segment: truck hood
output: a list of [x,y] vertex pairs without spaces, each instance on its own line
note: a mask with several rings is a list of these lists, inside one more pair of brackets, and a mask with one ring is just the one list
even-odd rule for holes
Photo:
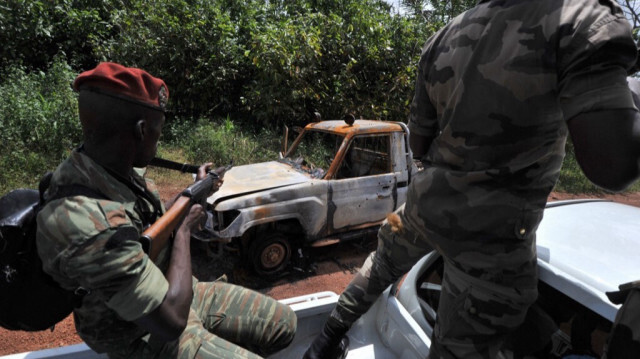
[[224,176],[224,182],[218,191],[208,198],[207,202],[212,204],[218,201],[218,199],[230,196],[235,196],[286,186],[307,182],[311,180],[311,175],[299,171],[287,164],[276,161],[238,166],[230,169]]

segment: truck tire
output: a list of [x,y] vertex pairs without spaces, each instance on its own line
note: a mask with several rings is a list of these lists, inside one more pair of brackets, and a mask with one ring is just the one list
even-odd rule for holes
[[263,238],[257,238],[250,244],[249,253],[250,259],[257,274],[270,276],[282,271],[289,263],[291,256],[291,245],[289,239],[283,233],[278,232],[268,235]]

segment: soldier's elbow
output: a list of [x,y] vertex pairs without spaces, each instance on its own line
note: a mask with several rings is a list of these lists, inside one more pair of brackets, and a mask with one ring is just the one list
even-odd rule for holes
[[187,321],[186,319],[177,323],[173,323],[173,325],[160,333],[156,333],[155,337],[161,341],[165,342],[169,342],[178,339],[184,331],[187,325]]
[[585,174],[589,180],[597,186],[612,192],[620,192],[625,190],[637,180],[640,174],[637,164],[609,170],[605,172],[601,171],[594,171],[589,173],[585,170]]

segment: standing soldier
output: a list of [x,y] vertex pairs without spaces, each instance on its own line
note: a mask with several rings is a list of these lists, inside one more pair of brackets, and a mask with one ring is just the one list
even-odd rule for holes
[[[420,60],[409,122],[413,154],[421,158],[425,168],[411,183],[406,204],[380,229],[378,246],[341,296],[322,332],[307,351],[305,358],[333,358],[341,354],[335,350],[352,323],[366,312],[378,295],[433,247],[441,253],[445,263],[442,289],[429,358],[496,358],[506,335],[522,323],[528,308],[537,298],[535,233],[549,194],[557,181],[564,156],[567,134],[571,135],[577,159],[586,176],[597,185],[610,190],[622,190],[637,178],[640,147],[640,120],[626,81],[627,70],[635,63],[636,51],[629,25],[618,5],[611,0],[481,0],[478,5],[457,17],[427,41]],[[391,222],[398,222],[402,225],[392,228]]]
[[[198,282],[192,275],[190,249],[191,230],[197,230],[205,213],[201,205],[194,205],[176,233],[172,246],[164,250],[153,263],[144,252],[138,240],[144,228],[158,219],[165,211],[154,185],[137,174],[133,167],[145,167],[155,157],[158,140],[165,120],[164,112],[169,93],[164,82],[139,69],[129,68],[113,63],[101,63],[94,69],[80,74],[72,84],[79,93],[79,115],[83,130],[84,145],[72,153],[54,172],[47,194],[50,199],[60,190],[70,186],[86,188],[92,195],[79,195],[52,200],[39,212],[37,240],[38,250],[45,269],[63,288],[84,293],[80,304],[74,311],[76,328],[81,338],[94,350],[114,358],[154,358],[158,357],[185,358],[260,358],[256,353],[267,355],[285,347],[292,341],[296,328],[296,317],[292,310],[271,298],[241,287],[218,281],[210,283]],[[203,178],[211,164],[200,166],[197,179]]]

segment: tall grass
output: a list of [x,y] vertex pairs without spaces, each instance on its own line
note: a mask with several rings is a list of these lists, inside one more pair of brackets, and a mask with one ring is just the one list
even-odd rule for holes
[[[237,165],[267,161],[276,159],[281,146],[280,135],[271,129],[243,128],[236,126],[230,118],[214,121],[201,119],[194,126],[190,121],[180,120],[174,120],[165,127],[162,140],[159,146],[157,156],[182,163],[201,164],[208,162],[213,162],[215,166],[223,166],[232,162]],[[160,187],[166,188],[174,193],[187,186],[192,182],[192,178],[176,171],[157,168],[150,168],[147,173],[156,183]]]
[[175,147],[179,147],[183,152],[186,160],[196,163],[212,162],[216,165],[225,165],[233,161],[234,165],[237,165],[276,159],[281,146],[281,135],[268,128],[248,128],[235,125],[230,118],[217,121],[212,121],[204,119],[199,120],[196,125],[187,121],[177,121],[168,125],[165,134],[169,143]]

